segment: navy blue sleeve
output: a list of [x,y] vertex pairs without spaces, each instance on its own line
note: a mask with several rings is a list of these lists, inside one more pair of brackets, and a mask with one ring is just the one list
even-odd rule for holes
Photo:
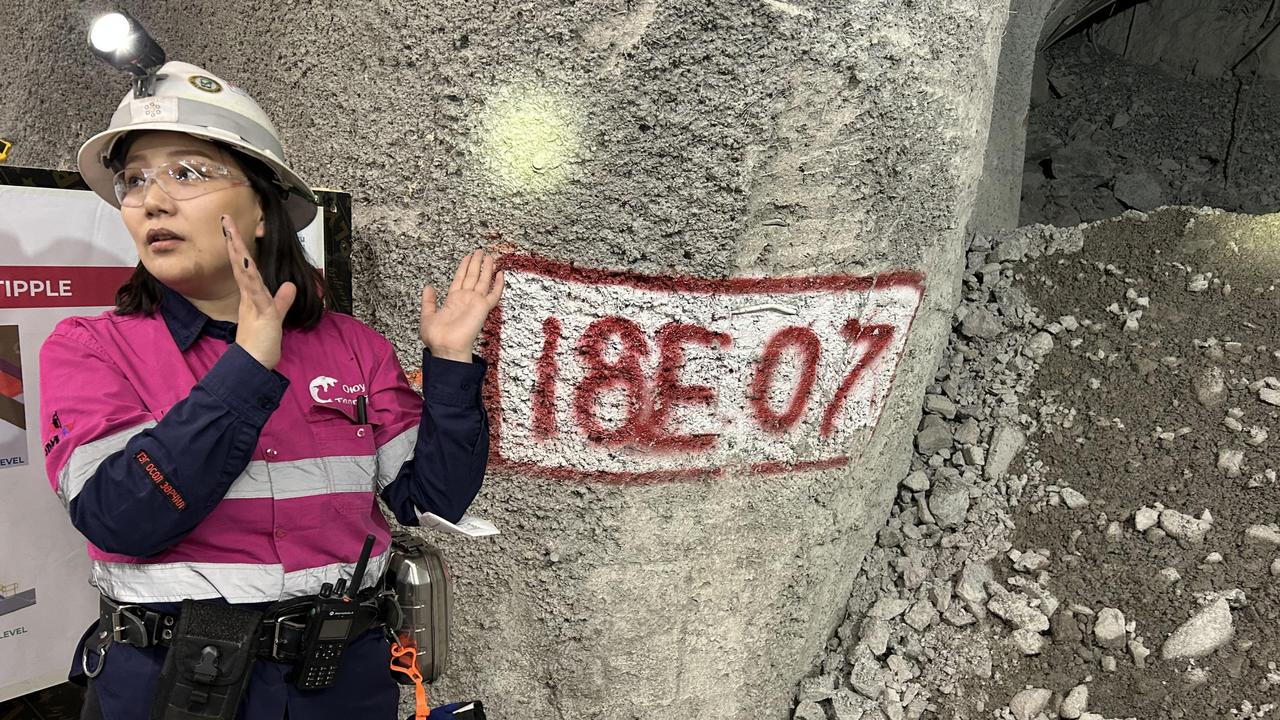
[[472,364],[437,358],[423,350],[423,396],[420,422],[412,456],[403,463],[393,481],[382,490],[381,496],[402,525],[418,526],[421,513],[432,513],[452,522],[459,521],[480,489],[486,469],[489,449],[489,424],[481,399],[481,389],[487,364],[480,358],[474,356]]
[[158,554],[181,540],[211,513],[248,464],[262,429],[282,398],[289,381],[278,373],[269,370],[234,343],[201,380],[154,425],[131,436],[123,449],[104,457],[68,506],[73,525],[94,545],[107,552],[143,557]]

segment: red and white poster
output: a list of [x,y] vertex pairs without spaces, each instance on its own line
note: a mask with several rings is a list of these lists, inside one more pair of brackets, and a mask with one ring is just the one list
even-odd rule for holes
[[[97,592],[87,584],[89,568],[82,536],[74,529],[46,477],[40,440],[38,356],[43,341],[59,321],[71,315],[96,315],[112,306],[116,289],[128,278],[138,257],[118,212],[89,191],[0,184],[0,500],[0,666],[0,701],[66,681],[76,641],[97,615]],[[304,243],[311,258],[324,258],[320,222],[303,232]]]

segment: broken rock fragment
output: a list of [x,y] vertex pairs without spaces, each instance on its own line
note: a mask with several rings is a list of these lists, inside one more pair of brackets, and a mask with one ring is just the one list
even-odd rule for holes
[[916,446],[919,453],[926,456],[951,447],[953,439],[951,430],[946,420],[936,415],[926,415],[919,432],[916,437]]
[[1059,713],[1061,717],[1070,720],[1074,720],[1080,718],[1087,709],[1088,699],[1088,686],[1081,684],[1073,688],[1064,699],[1060,708]]
[[1030,630],[1019,629],[1012,632],[1011,636],[1012,640],[1022,654],[1026,656],[1030,656],[1039,655],[1043,650],[1046,644],[1046,638],[1042,635]]
[[1019,555],[1015,560],[1014,569],[1020,572],[1035,573],[1045,569],[1049,566],[1050,562],[1046,556],[1036,551],[1028,551]]
[[866,648],[859,646],[855,651],[850,659],[853,665],[849,677],[849,684],[857,692],[866,698],[874,700],[880,697],[891,674],[887,669],[880,665]]
[[1135,527],[1140,532],[1144,532],[1150,528],[1158,524],[1160,513],[1154,509],[1144,507],[1135,512]]
[[982,428],[980,424],[972,418],[967,418],[961,422],[955,433],[955,442],[966,445],[975,445],[980,441]]
[[1146,659],[1151,653],[1140,640],[1133,640],[1128,643],[1128,647],[1133,658],[1136,668],[1143,669],[1146,665]]
[[939,415],[949,420],[956,418],[957,409],[955,403],[943,395],[931,394],[926,394],[924,401],[924,409],[927,413]]
[[1225,598],[1219,598],[1198,612],[1175,631],[1164,644],[1161,650],[1161,657],[1168,660],[1205,657],[1230,641],[1234,634],[1233,622],[1229,605]]
[[904,540],[903,533],[899,527],[891,526],[887,526],[881,529],[878,535],[878,543],[881,547],[888,548],[892,548],[901,545]]
[[1240,477],[1244,460],[1244,451],[1237,449],[1223,449],[1218,452],[1217,467],[1226,477],[1231,478]]
[[996,338],[1004,329],[1002,323],[990,312],[983,308],[974,308],[963,320],[960,328],[962,333],[970,337],[986,339]]
[[1212,366],[1198,374],[1193,381],[1193,386],[1197,402],[1206,407],[1211,407],[1221,403],[1225,399],[1227,392],[1223,370],[1216,366]]
[[1050,627],[1049,619],[1044,613],[1031,605],[1028,597],[1020,593],[1015,593],[1000,589],[987,603],[987,609],[992,613],[1016,629],[1023,629],[1041,633],[1048,631]]
[[903,486],[914,492],[922,492],[930,489],[930,482],[927,473],[922,470],[918,470],[909,474],[902,482]]
[[868,617],[862,624],[860,636],[860,645],[864,646],[877,656],[882,656],[886,654],[891,633],[891,627],[887,621]]
[[1170,509],[1161,511],[1159,519],[1161,528],[1171,537],[1189,544],[1198,544],[1202,542],[1205,536],[1212,527],[1212,516],[1207,510],[1197,519]]
[[943,477],[937,481],[929,495],[928,507],[939,527],[948,528],[962,525],[970,506],[969,487],[958,477]]
[[1105,608],[1099,612],[1094,624],[1094,633],[1097,644],[1102,647],[1110,649],[1119,649],[1125,646],[1126,633],[1124,616],[1119,610],[1112,608]]
[[1021,352],[1026,356],[1034,360],[1040,360],[1052,350],[1054,346],[1053,336],[1047,332],[1041,331],[1031,338]]
[[926,600],[920,600],[904,615],[904,621],[910,626],[918,631],[923,631],[937,619],[938,615],[937,611],[931,603]]
[[1060,604],[1059,600],[1048,591],[1045,587],[1030,579],[1020,576],[1013,576],[1008,579],[1008,583],[1017,588],[1034,600],[1033,606],[1037,607],[1044,615],[1051,617],[1056,613]]
[[867,616],[875,619],[888,620],[898,616],[905,612],[911,605],[910,601],[885,596],[878,599],[867,612]]
[[1263,525],[1259,524],[1248,527],[1245,533],[1245,538],[1246,542],[1265,546],[1280,547],[1280,529],[1275,525]]
[[1120,542],[1123,538],[1123,530],[1119,522],[1115,521],[1111,521],[1107,526],[1104,532],[1104,536],[1107,542],[1112,543]]
[[944,616],[949,623],[958,627],[966,625],[976,620],[986,618],[987,614],[985,605],[988,599],[986,584],[993,581],[994,576],[988,564],[970,561],[966,563],[955,586],[955,595],[963,601],[963,607],[958,603],[953,603]]
[[1001,425],[993,433],[985,470],[986,477],[993,480],[1002,478],[1007,474],[1009,466],[1025,444],[1026,440],[1025,434],[1017,427],[1010,425]]
[[1054,614],[1051,619],[1051,634],[1055,642],[1062,644],[1071,645],[1079,644],[1083,637],[1079,625],[1076,621],[1072,612],[1065,611]]
[[1053,695],[1049,689],[1031,688],[1018,693],[1010,700],[1009,708],[1017,720],[1033,720],[1044,711]]
[[826,720],[826,715],[821,706],[814,702],[810,701],[804,701],[797,706],[793,714],[793,720]]
[[1086,506],[1090,503],[1085,496],[1078,491],[1072,488],[1064,488],[1060,494],[1064,502],[1070,510],[1076,510]]

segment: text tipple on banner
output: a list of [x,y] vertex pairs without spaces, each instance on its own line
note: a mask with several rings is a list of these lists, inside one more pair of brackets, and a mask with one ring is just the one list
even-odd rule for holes
[[656,482],[717,474],[728,468],[765,472],[843,466],[869,439],[891,387],[923,289],[923,276],[909,271],[867,276],[824,276],[720,279],[643,275],[581,268],[534,257],[503,257],[508,291],[486,330],[487,347],[501,382],[490,384],[489,406],[495,417],[495,463],[536,474],[619,482]]
[[113,305],[116,290],[127,281],[133,271],[131,267],[23,266],[0,266],[0,308],[99,307]]

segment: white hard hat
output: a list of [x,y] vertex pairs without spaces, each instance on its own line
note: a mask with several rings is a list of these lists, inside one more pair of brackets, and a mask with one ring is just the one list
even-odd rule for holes
[[229,146],[263,162],[275,172],[278,184],[289,192],[284,204],[295,231],[300,231],[316,219],[317,201],[311,189],[286,163],[277,130],[257,103],[243,90],[192,64],[170,61],[159,70],[151,97],[136,98],[132,91],[125,96],[112,117],[108,129],[90,138],[81,148],[78,155],[79,170],[86,184],[111,205],[119,207],[113,185],[114,172],[108,165],[115,144],[128,133],[148,130],[175,131]]

